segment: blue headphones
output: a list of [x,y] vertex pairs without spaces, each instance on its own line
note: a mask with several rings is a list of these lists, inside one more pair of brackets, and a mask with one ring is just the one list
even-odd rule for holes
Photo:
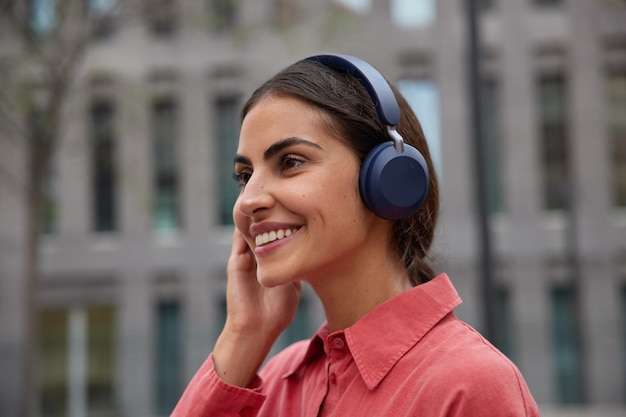
[[417,212],[427,195],[429,180],[429,170],[424,157],[416,148],[405,143],[395,127],[400,121],[400,110],[392,89],[381,74],[367,62],[349,55],[330,54],[311,56],[305,60],[318,62],[327,67],[335,70],[344,71],[356,77],[368,92],[375,106],[379,119],[386,124],[391,140],[378,145],[371,150],[364,160],[360,170],[359,183],[360,194],[366,206],[379,217],[395,220],[408,217]]

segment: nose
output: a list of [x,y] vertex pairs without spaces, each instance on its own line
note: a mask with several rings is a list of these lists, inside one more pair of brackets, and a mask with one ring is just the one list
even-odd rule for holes
[[237,199],[235,206],[236,210],[248,217],[253,217],[274,206],[275,200],[272,192],[271,191],[271,182],[268,178],[264,177],[259,173],[254,172],[251,176],[248,181],[243,187]]

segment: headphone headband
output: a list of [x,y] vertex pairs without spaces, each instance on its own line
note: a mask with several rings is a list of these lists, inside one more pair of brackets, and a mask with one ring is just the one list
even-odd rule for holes
[[368,92],[374,104],[380,120],[384,123],[390,126],[396,126],[400,121],[400,110],[394,94],[391,88],[380,72],[368,63],[356,57],[340,54],[325,54],[308,57],[306,60],[318,62],[327,67],[338,70],[344,70],[356,77]]
[[400,109],[392,88],[378,71],[365,61],[349,55],[329,54],[312,56],[304,60],[317,62],[331,69],[345,71],[354,76],[366,89],[375,107],[380,121],[386,124],[391,141],[381,143],[373,148],[366,156],[362,163],[359,178],[359,191],[365,205],[378,216],[387,219],[399,219],[408,217],[416,212],[424,201],[428,189],[429,175],[427,162],[421,153],[413,146],[405,145],[401,136],[396,132],[395,127],[400,121]]

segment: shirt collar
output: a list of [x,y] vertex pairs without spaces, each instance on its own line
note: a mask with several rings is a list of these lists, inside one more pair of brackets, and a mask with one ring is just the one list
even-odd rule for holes
[[[353,325],[343,331],[346,340],[360,374],[368,388],[373,391],[398,361],[403,356],[431,329],[444,317],[460,304],[461,300],[446,274],[442,274],[428,282],[417,286],[376,307]],[[298,372],[310,362],[325,352],[324,341],[328,341],[329,332],[325,323],[310,341],[307,349],[300,360],[296,361],[284,377],[288,377]],[[380,343],[380,329],[385,329],[385,343]]]

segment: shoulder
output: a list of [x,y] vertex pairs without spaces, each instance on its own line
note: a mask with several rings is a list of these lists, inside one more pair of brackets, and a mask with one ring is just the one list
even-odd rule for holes
[[462,383],[466,378],[475,381],[483,379],[488,380],[498,377],[498,379],[517,376],[519,372],[515,365],[501,352],[472,327],[454,316],[450,315],[431,331],[415,348],[415,352],[428,355],[426,366],[432,369],[434,375],[449,377],[455,375],[454,380]]
[[479,411],[485,416],[539,416],[537,406],[521,373],[515,364],[468,324],[453,317],[441,325],[448,327],[437,334],[438,330],[422,341],[431,347],[427,360],[423,364],[423,369],[429,380],[428,387],[451,411],[450,415],[472,415]]

